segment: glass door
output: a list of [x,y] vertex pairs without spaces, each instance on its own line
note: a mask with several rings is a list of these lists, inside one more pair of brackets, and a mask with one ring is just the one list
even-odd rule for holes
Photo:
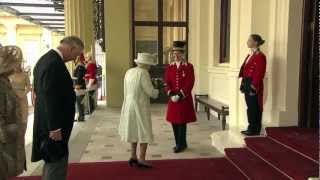
[[[188,48],[188,18],[189,0],[132,0],[132,30],[133,38],[132,45],[135,59],[138,53],[145,52],[153,54],[157,59],[158,64],[151,68],[150,72],[153,83],[160,91],[160,97],[156,100],[152,100],[152,103],[167,103],[168,99],[164,91],[164,86],[163,79],[166,66],[171,62],[170,55],[171,46],[173,41],[186,41],[187,46]],[[186,57],[188,57],[188,53],[186,50]]]

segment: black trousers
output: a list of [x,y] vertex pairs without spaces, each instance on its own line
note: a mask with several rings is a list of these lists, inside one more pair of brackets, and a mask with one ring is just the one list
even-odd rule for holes
[[68,156],[65,157],[60,160],[60,161],[52,163],[45,163],[43,167],[43,171],[42,180],[66,180],[67,178],[68,160]]
[[186,133],[187,131],[187,124],[172,124],[173,129],[175,138],[176,146],[178,148],[183,148],[187,147]]
[[260,133],[262,125],[262,112],[259,105],[258,101],[258,97],[257,95],[251,96],[249,94],[245,94],[245,100],[247,105],[247,109],[248,125],[249,123],[247,130],[251,132],[258,133]]
[[89,92],[89,101],[90,109],[90,113],[94,112],[94,111],[96,107],[95,101],[96,103],[95,99],[95,95],[94,97],[96,91],[94,90],[90,91]]
[[79,115],[78,120],[80,121],[84,120],[85,115],[84,112],[84,104],[82,104],[82,101],[84,97],[84,95],[81,95],[76,97],[76,102],[77,108]]

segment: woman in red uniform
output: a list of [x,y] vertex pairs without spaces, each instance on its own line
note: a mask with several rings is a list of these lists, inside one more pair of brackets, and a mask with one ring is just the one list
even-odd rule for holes
[[85,79],[87,83],[86,87],[89,92],[90,112],[91,113],[93,113],[96,107],[96,99],[95,95],[97,87],[97,67],[96,62],[91,53],[92,52],[90,52],[86,54],[86,58],[87,62],[86,69]]
[[262,123],[263,101],[263,88],[264,90],[263,81],[266,70],[266,57],[263,52],[261,52],[259,47],[264,44],[265,41],[260,37],[262,36],[255,34],[251,34],[247,42],[248,47],[252,50],[246,58],[242,66],[239,74],[239,78],[242,78],[242,81],[240,89],[242,93],[244,93],[247,106],[248,127],[247,130],[240,132],[243,134],[249,136],[259,135],[261,130]]
[[174,152],[177,153],[184,151],[187,147],[186,133],[187,127],[187,123],[194,122],[196,121],[196,116],[193,104],[193,99],[191,94],[194,84],[195,79],[193,65],[187,62],[184,57],[184,50],[185,42],[181,41],[174,41],[173,44],[173,48],[172,53],[174,61],[167,67],[165,75],[166,91],[169,97],[170,96],[168,104],[167,115],[167,121],[172,124],[176,145],[174,148]]

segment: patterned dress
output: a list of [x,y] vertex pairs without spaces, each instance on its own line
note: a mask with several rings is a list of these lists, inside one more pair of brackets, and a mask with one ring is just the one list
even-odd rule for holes
[[17,99],[17,95],[12,88],[10,82],[8,78],[0,75],[0,179],[6,177],[16,176],[22,173],[25,167],[25,159],[21,158],[25,153],[24,145],[21,144],[22,140],[21,141],[22,126],[23,128],[21,121],[22,117],[21,115],[20,104]]
[[[19,119],[21,122],[21,127],[19,132],[19,136],[21,136],[17,139],[21,142],[17,145],[22,146],[18,148],[22,151],[17,154],[17,158],[19,162],[23,162],[26,161],[26,156],[24,150],[23,151],[25,143],[25,135],[27,127],[28,119],[28,103],[27,94],[30,90],[30,81],[27,73],[23,72],[19,73],[16,73],[9,77],[12,87],[15,92],[17,96],[18,100],[21,110],[21,119]],[[25,169],[25,164],[23,163],[18,163],[18,169]]]

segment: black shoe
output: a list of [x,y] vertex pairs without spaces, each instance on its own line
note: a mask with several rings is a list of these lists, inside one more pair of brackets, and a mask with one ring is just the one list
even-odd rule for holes
[[128,162],[130,167],[133,167],[134,165],[138,165],[139,163],[137,159],[135,159],[131,158]]
[[245,134],[248,133],[248,130],[243,130],[245,131],[241,131],[241,134],[247,135]]
[[180,153],[186,150],[187,147],[178,147],[174,149],[174,153]]
[[260,134],[260,132],[247,131],[247,132],[242,133],[247,136],[259,136]]
[[137,168],[149,169],[153,168],[153,166],[148,164],[143,163],[138,161],[137,166],[139,167]]
[[173,152],[176,153],[180,152],[180,147],[179,149],[176,145],[174,148],[173,146]]
[[173,151],[174,151],[178,148],[177,147],[178,146],[173,147]]

